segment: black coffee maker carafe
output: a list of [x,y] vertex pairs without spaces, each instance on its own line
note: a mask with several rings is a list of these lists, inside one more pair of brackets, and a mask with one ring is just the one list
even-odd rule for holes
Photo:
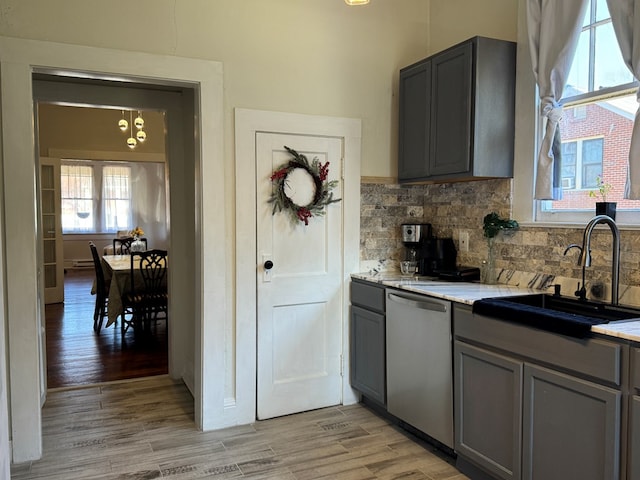
[[456,269],[457,253],[454,242],[452,238],[440,238],[432,237],[426,240],[419,255],[420,259],[418,265],[418,274],[428,276],[436,276],[440,273],[450,271]]

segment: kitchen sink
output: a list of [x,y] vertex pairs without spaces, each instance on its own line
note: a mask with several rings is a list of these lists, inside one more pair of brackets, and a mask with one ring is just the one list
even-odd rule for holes
[[521,323],[540,328],[574,336],[583,336],[587,334],[593,325],[605,324],[611,322],[635,319],[640,319],[640,309],[630,307],[590,301],[583,301],[576,298],[565,297],[549,294],[534,294],[520,296],[488,298],[474,302],[473,312],[511,322]]

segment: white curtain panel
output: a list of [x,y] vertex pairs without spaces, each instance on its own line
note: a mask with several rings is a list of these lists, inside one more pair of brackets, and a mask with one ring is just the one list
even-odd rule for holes
[[[612,22],[624,61],[636,80],[640,79],[640,3],[635,0],[607,0],[608,7],[611,15]],[[636,112],[630,147],[628,171],[625,192],[625,198],[632,199],[640,199],[640,132],[639,111]],[[640,102],[640,93],[638,98]]]
[[560,147],[560,139],[556,137],[559,122],[562,118],[562,107],[559,102],[572,64],[588,0],[527,0],[527,23],[533,71],[539,90],[541,115],[546,118],[546,127],[538,158],[535,191],[535,198],[539,200],[549,200],[561,198],[561,185],[554,190],[554,168],[559,168],[554,163],[555,158],[553,146],[555,137],[557,153]]

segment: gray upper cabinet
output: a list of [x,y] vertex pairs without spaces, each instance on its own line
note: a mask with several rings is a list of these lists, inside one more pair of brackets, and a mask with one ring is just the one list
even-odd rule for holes
[[400,92],[399,96],[400,106],[399,129],[399,152],[398,163],[399,177],[408,179],[417,178],[426,178],[429,174],[429,164],[424,161],[415,161],[416,158],[425,159],[429,158],[430,146],[430,141],[431,63],[428,59],[401,70],[400,75]]
[[405,68],[400,71],[399,96],[399,137],[398,178],[401,183],[440,181],[460,181],[481,178],[513,177],[513,169],[515,74],[515,43],[481,37],[475,37]]

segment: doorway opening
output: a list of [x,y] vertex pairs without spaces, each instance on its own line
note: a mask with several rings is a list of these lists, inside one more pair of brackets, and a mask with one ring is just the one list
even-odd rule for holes
[[[37,102],[37,144],[40,163],[40,219],[43,224],[43,264],[45,312],[47,388],[52,389],[168,374],[168,327],[165,321],[156,322],[150,335],[136,335],[132,328],[122,335],[115,307],[120,302],[108,300],[112,307],[99,332],[93,332],[96,278],[89,242],[95,243],[99,256],[113,254],[113,238],[136,228],[143,228],[148,248],[170,249],[168,234],[169,189],[167,178],[165,111],[136,110],[135,116],[141,119],[141,127],[134,126],[132,110],[97,107],[84,104],[70,105],[57,102]],[[143,140],[131,148],[126,140],[140,131],[144,132]],[[132,118],[128,128],[120,128],[123,117]],[[51,194],[57,197],[51,206]]]
[[[194,150],[183,142],[183,131],[180,127],[190,113],[193,125],[193,107],[185,108],[194,94],[187,89],[135,83],[126,83],[39,73],[33,75],[33,95],[37,124],[35,148],[38,158],[64,165],[75,162],[92,173],[91,185],[101,185],[93,176],[104,178],[109,165],[127,165],[131,172],[129,208],[123,209],[129,217],[128,222],[110,218],[101,194],[88,194],[78,222],[69,222],[69,212],[62,208],[57,223],[66,226],[68,235],[60,235],[62,258],[55,267],[66,270],[63,280],[68,298],[64,303],[41,305],[41,317],[45,322],[45,338],[41,339],[43,376],[47,378],[46,388],[68,387],[168,373],[172,375],[171,366],[183,363],[194,338],[175,333],[170,321],[157,323],[156,335],[146,339],[136,338],[132,329],[122,336],[119,322],[95,334],[92,327],[95,296],[91,295],[95,270],[75,269],[91,258],[88,242],[93,240],[102,255],[114,238],[113,227],[143,228],[152,248],[170,249],[174,239],[180,244],[185,233],[195,237],[195,222],[183,218],[184,198],[173,202],[171,192],[178,178],[178,190],[184,190],[188,178],[181,175],[185,170],[195,172],[195,160],[182,152]],[[127,144],[127,133],[117,128],[126,111],[146,112],[146,152],[138,145],[135,154]],[[170,281],[170,306],[192,304],[193,298],[186,298],[172,290]],[[47,293],[46,252],[42,251],[40,263],[45,273],[44,284],[38,287]],[[183,223],[178,231],[172,231],[171,212]],[[46,238],[45,226],[40,221],[39,238]],[[179,319],[183,323],[194,322],[194,316]],[[194,324],[185,330],[194,333]]]

